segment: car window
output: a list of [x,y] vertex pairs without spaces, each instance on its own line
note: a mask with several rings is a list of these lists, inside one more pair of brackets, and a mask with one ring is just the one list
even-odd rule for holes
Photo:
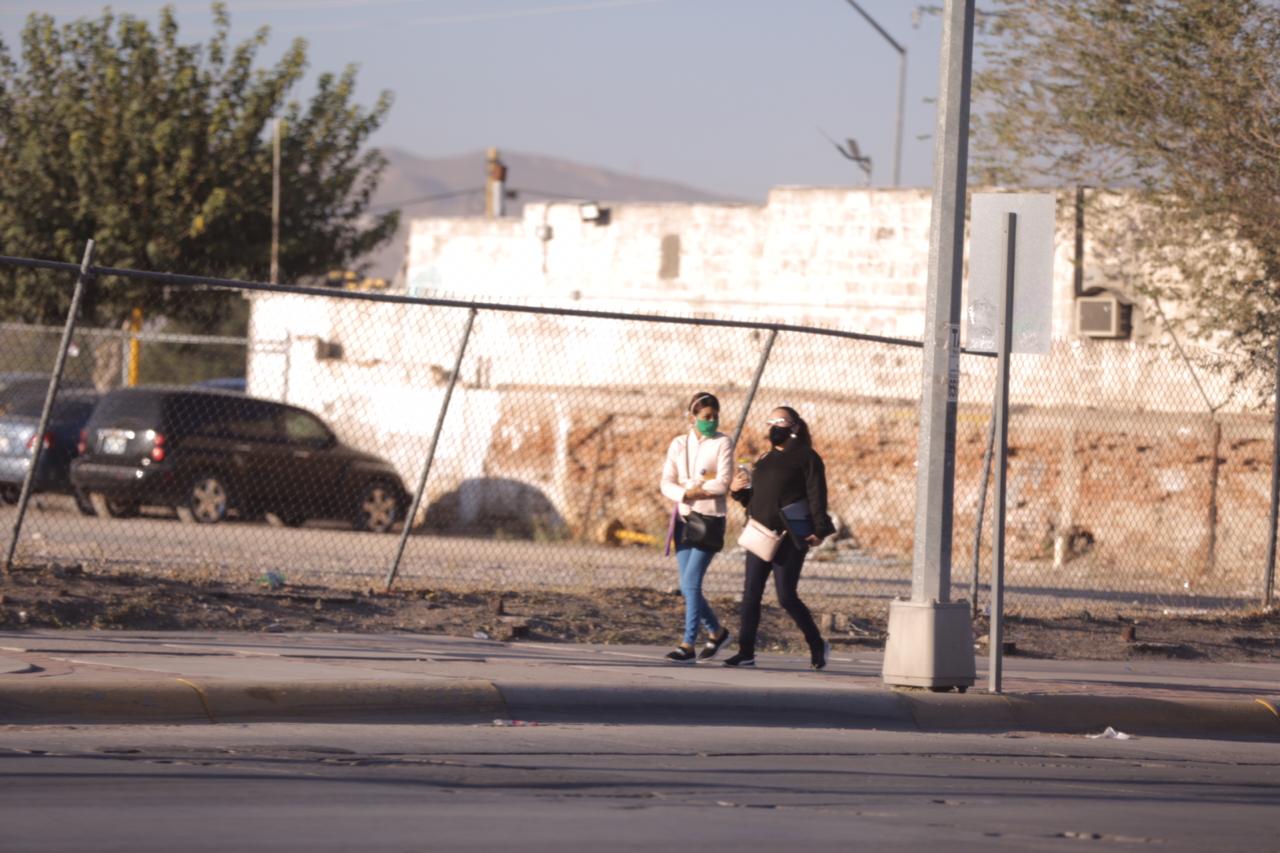
[[323,444],[328,442],[330,438],[329,430],[319,419],[305,412],[294,410],[285,410],[281,417],[284,435],[288,441],[296,443],[315,444]]
[[56,420],[82,424],[88,420],[94,410],[94,403],[82,400],[74,400],[70,401],[59,401],[55,406],[53,416]]
[[268,404],[253,400],[228,398],[219,402],[225,407],[224,428],[231,437],[256,441],[270,441],[278,438],[275,422],[273,407]]
[[179,435],[202,435],[219,434],[223,429],[221,425],[225,418],[216,399],[200,395],[180,394],[167,397],[165,405],[165,429]]
[[94,410],[89,427],[92,431],[99,428],[130,428],[153,429],[160,428],[162,396],[154,393],[132,389],[123,389],[107,393]]
[[39,417],[43,410],[44,399],[43,395],[38,396],[34,393],[24,396],[12,397],[5,403],[1,404],[0,414],[11,415],[21,417]]
[[29,381],[12,383],[0,390],[0,414],[9,414],[30,416],[26,410],[34,403],[37,408],[36,414],[38,415],[47,389],[47,380]]

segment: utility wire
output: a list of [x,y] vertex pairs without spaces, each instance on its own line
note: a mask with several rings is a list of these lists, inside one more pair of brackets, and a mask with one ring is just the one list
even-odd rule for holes
[[[481,194],[487,191],[482,187],[478,187],[437,194],[371,205],[367,210],[371,212],[398,209],[466,196]],[[507,191],[517,197],[523,195],[557,199],[586,200],[588,197],[580,193],[566,193],[554,191],[526,188],[512,188]]]
[[552,198],[585,200],[588,197],[578,193],[564,193],[546,190],[530,189],[514,189],[516,193]]

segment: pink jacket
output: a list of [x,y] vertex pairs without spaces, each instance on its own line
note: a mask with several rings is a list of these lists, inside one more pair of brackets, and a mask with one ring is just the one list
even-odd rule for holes
[[[710,438],[703,438],[691,429],[687,434],[675,437],[669,446],[662,472],[661,491],[664,496],[679,504],[679,511],[682,517],[692,510],[707,515],[722,516],[726,515],[726,497],[734,471],[730,436],[719,433]],[[688,504],[683,501],[684,492],[698,484],[713,497]]]

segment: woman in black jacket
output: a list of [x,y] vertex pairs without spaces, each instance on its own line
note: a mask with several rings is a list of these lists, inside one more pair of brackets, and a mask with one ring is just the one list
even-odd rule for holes
[[[807,550],[835,532],[827,510],[827,488],[823,461],[813,449],[808,425],[793,408],[782,406],[773,410],[768,419],[770,448],[756,463],[751,474],[739,469],[731,484],[731,496],[746,507],[748,516],[776,533],[785,533],[772,561],[767,562],[752,552],[747,551],[738,652],[725,661],[725,666],[738,667],[754,666],[756,641],[762,597],[768,577],[772,572],[779,603],[802,631],[811,652],[811,666],[818,671],[826,666],[830,646],[822,637],[809,610],[796,593]],[[793,505],[807,506],[810,531],[802,541],[782,518],[782,507],[788,507],[788,515],[794,517]]]

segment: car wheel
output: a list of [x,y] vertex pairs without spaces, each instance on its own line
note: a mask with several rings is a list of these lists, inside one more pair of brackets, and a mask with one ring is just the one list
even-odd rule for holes
[[120,519],[136,517],[139,514],[140,506],[139,502],[134,501],[109,499],[104,502],[108,517]]
[[289,513],[277,513],[277,517],[284,526],[296,528],[302,526],[308,520],[306,516],[298,513]]
[[73,496],[76,507],[81,514],[85,516],[96,516],[97,514],[89,495],[78,489],[74,489]]
[[17,486],[9,485],[0,486],[0,504],[17,504],[20,498],[20,490]]
[[376,481],[365,486],[361,492],[356,506],[355,529],[376,532],[389,532],[399,519],[401,502],[398,490],[384,481]]
[[196,478],[190,486],[187,496],[187,508],[195,522],[203,524],[214,524],[226,519],[230,505],[229,492],[220,476],[213,474],[207,474]]

